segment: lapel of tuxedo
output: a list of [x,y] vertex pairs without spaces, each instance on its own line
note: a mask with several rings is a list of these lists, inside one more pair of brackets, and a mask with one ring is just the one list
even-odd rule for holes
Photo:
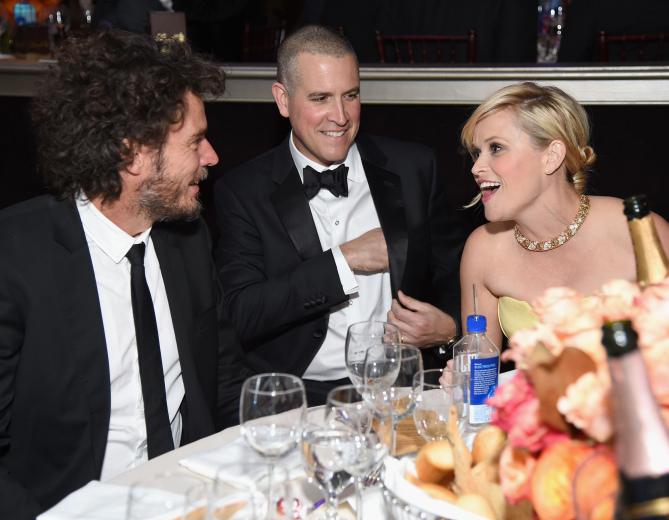
[[375,144],[368,137],[360,136],[357,141],[365,173],[379,220],[387,245],[393,297],[397,298],[397,292],[401,287],[406,265],[408,248],[408,234],[400,176],[383,168],[387,163],[387,158]]
[[272,180],[279,185],[270,197],[273,206],[287,233],[303,261],[323,252],[318,235],[300,177],[296,168],[289,149],[288,137],[277,150],[272,171]]
[[[167,226],[155,224],[151,233],[152,242],[158,259],[168,301],[173,328],[175,335],[185,394],[185,399],[189,406],[181,408],[183,421],[188,421],[188,425],[184,424],[184,432],[188,431],[192,425],[199,425],[198,431],[214,431],[214,426],[210,417],[197,413],[206,401],[202,388],[198,379],[194,355],[191,345],[191,334],[188,329],[194,312],[191,305],[192,300],[190,293],[198,287],[190,287],[186,277],[186,268],[181,250],[173,244],[175,235]],[[207,278],[210,273],[202,273],[203,278]],[[189,410],[195,413],[186,414],[184,410]]]
[[[187,320],[193,317],[193,311],[190,305],[190,290],[195,289],[189,287],[185,276],[186,270],[180,250],[171,243],[169,230],[159,225],[155,225],[151,234],[154,247],[158,259],[168,301],[172,323],[175,335],[185,390],[185,394],[189,400],[200,393],[195,377],[190,377],[196,374],[194,357],[190,345],[190,338]],[[207,277],[209,272],[202,275]]]
[[86,390],[86,396],[89,406],[94,461],[97,474],[101,473],[108,432],[110,416],[110,379],[108,358],[103,324],[95,276],[90,255],[83,228],[78,212],[68,201],[58,201],[51,199],[49,203],[49,210],[54,240],[59,244],[53,257],[53,275],[59,288],[63,315],[67,330],[65,337],[69,338],[80,377]]

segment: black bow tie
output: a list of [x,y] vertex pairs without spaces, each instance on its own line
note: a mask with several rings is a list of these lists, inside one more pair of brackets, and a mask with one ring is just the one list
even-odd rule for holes
[[333,170],[325,170],[319,173],[309,166],[306,166],[303,171],[303,188],[306,195],[309,200],[316,196],[323,187],[328,190],[337,197],[341,195],[347,197],[348,193],[347,175],[348,169],[343,163]]

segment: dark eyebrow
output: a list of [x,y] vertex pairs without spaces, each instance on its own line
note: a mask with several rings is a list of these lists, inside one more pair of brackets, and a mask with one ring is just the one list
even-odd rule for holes
[[209,128],[205,127],[204,128],[200,130],[195,132],[191,135],[191,139],[196,139],[204,137],[206,134],[208,129]]

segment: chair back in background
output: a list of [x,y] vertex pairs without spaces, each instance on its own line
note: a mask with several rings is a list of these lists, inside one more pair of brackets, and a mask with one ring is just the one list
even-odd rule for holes
[[242,58],[242,62],[252,62],[275,63],[277,59],[277,51],[280,44],[286,34],[286,21],[282,21],[279,25],[253,25],[249,23],[245,23],[243,35]]
[[[464,36],[444,35],[383,35],[380,30],[376,30],[375,35],[378,63],[385,63],[456,63],[456,61],[476,62],[476,30],[470,30],[468,35]],[[460,55],[465,59],[459,59]]]
[[[669,42],[669,34],[648,34],[626,35],[608,35],[606,31],[602,30],[599,34],[598,41],[598,55],[599,61],[664,61],[663,52],[663,46],[665,42]],[[627,59],[631,54],[631,60]]]

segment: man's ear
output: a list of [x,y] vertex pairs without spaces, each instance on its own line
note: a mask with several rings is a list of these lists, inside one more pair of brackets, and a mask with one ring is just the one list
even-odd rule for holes
[[558,170],[563,163],[566,155],[566,147],[563,141],[559,140],[553,140],[546,149],[545,156],[545,164],[546,166],[545,171],[547,174],[551,174]]
[[276,82],[272,84],[272,92],[279,110],[280,114],[284,117],[289,118],[289,109],[288,107],[289,95],[285,86],[282,83]]
[[146,169],[146,165],[151,163],[152,157],[151,150],[145,146],[130,142],[127,138],[122,141],[128,150],[128,154],[123,156],[125,166],[123,169],[129,174],[135,176],[141,175]]

